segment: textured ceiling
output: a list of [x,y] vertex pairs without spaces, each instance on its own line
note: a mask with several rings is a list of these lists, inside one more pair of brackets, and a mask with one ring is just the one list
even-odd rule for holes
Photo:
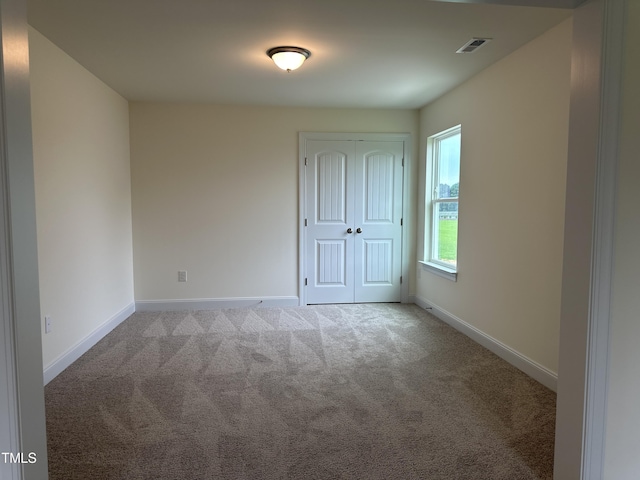
[[[418,108],[426,104],[570,16],[571,10],[470,3],[446,3],[423,0],[127,0],[28,0],[29,23],[103,81],[129,100],[330,107]],[[267,49],[280,45],[297,45],[311,50],[312,56],[298,71],[287,73],[279,70],[265,54]],[[455,54],[456,50],[473,37],[490,37],[494,40],[472,54]]]

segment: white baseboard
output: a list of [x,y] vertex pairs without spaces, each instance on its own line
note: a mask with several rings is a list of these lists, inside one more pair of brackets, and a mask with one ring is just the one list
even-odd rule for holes
[[91,333],[53,361],[44,369],[43,376],[45,385],[48,383],[79,358],[116,327],[135,312],[135,304],[132,302],[114,315],[102,324]]
[[415,304],[426,309],[435,316],[475,341],[548,388],[555,392],[557,391],[557,374],[490,336],[473,326],[429,301],[418,296],[411,296]]
[[168,311],[201,310],[250,307],[287,307],[299,305],[299,299],[296,295],[295,297],[238,297],[222,298],[200,299],[149,300],[142,300],[136,301],[136,311]]

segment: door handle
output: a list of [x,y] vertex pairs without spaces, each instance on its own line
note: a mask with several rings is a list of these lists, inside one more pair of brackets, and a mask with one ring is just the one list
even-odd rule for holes
[[357,228],[356,231],[357,234],[361,234],[362,233],[362,229],[361,228]]
[[354,233],[353,232],[352,228],[348,228],[346,232],[346,233],[350,234]]

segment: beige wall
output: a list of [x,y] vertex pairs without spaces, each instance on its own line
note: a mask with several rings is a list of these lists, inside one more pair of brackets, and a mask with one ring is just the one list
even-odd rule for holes
[[[557,372],[563,242],[564,204],[566,173],[570,82],[571,20],[567,20],[421,110],[420,159],[425,158],[426,137],[453,126],[462,123],[462,145],[458,265],[459,271],[457,284],[418,268],[417,295],[552,372]],[[421,186],[419,198],[424,198],[424,163],[420,170]],[[423,250],[422,234],[418,236],[418,260]]]
[[638,478],[640,470],[640,435],[640,413],[637,408],[640,395],[640,379],[638,372],[640,361],[640,349],[637,344],[640,337],[640,255],[638,249],[640,242],[640,164],[638,156],[640,145],[638,130],[640,123],[640,96],[637,89],[640,82],[640,2],[629,1],[627,19],[622,102],[622,119],[619,158],[617,210],[615,221],[615,252],[609,350],[610,355],[604,479],[630,480]]
[[52,315],[54,331],[43,335],[43,361],[46,368],[119,312],[133,302],[128,104],[125,100],[87,71],[35,30],[30,28],[31,84],[39,268],[42,315]]
[[[343,132],[408,132],[416,139],[419,113],[414,110],[374,110],[283,108],[151,103],[132,103],[130,107],[135,289],[137,301],[185,299],[235,299],[241,297],[298,297],[298,131]],[[178,270],[188,271],[188,283],[177,283]]]

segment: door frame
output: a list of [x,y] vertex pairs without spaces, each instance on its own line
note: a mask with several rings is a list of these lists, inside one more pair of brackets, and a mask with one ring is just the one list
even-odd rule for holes
[[[0,214],[0,329],[2,333],[0,364],[0,386],[6,389],[6,394],[0,396],[0,446],[3,452],[7,451],[15,453],[20,451],[21,440],[20,435],[19,416],[18,375],[16,361],[16,340],[14,324],[15,318],[11,304],[12,294],[12,281],[9,264],[11,260],[10,243],[10,237],[8,233],[8,222],[10,214],[5,193],[9,187],[5,173],[6,167],[6,159],[4,153],[4,148],[0,148]],[[21,478],[20,465],[0,461],[0,478],[15,479]],[[0,147],[4,147],[4,131],[0,128]],[[4,111],[3,102],[0,94],[0,116]]]
[[308,276],[306,270],[306,231],[305,227],[306,197],[306,182],[305,167],[306,145],[307,140],[330,141],[401,141],[404,145],[404,158],[402,204],[402,213],[403,223],[401,249],[401,274],[403,280],[401,284],[401,303],[409,303],[409,267],[410,237],[408,228],[410,208],[410,177],[412,154],[411,133],[337,133],[315,132],[299,132],[299,218],[298,222],[299,228],[298,244],[299,260],[299,275],[298,279],[299,305],[303,306],[307,305],[306,298],[305,280]]
[[0,459],[0,478],[8,480],[48,479],[48,475],[40,312],[35,200],[30,101],[28,30],[25,0],[0,0],[0,177],[0,331],[0,389],[3,397],[0,401],[0,451],[23,455],[22,459],[36,455],[35,463],[6,462],[4,458]]

